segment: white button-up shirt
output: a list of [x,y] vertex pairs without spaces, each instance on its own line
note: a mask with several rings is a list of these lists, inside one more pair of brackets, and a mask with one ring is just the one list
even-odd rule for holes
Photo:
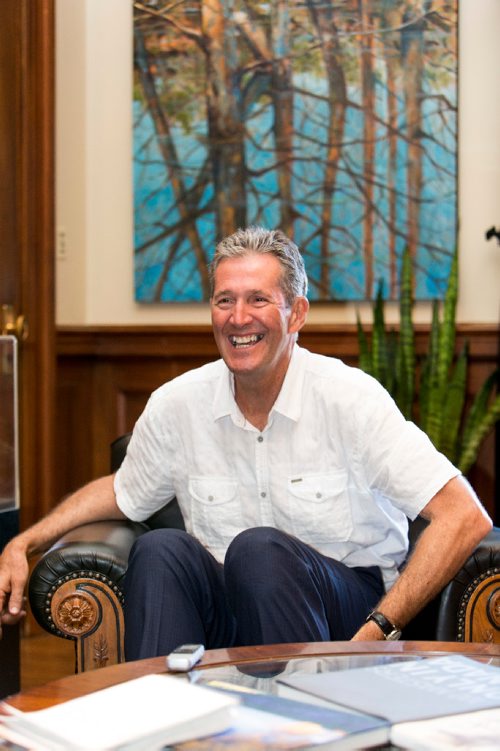
[[270,525],[296,536],[321,552],[351,566],[380,566],[388,589],[398,576],[398,569],[408,553],[407,517],[413,519],[427,503],[459,471],[434,448],[426,435],[403,417],[388,394],[374,378],[333,358],[317,355],[296,346],[282,387],[262,433],[245,420],[234,399],[233,378],[222,359],[191,371],[167,383],[154,392],[137,423],[125,459],[114,480],[118,506],[131,520],[143,521],[176,496],[188,530],[222,562],[229,543],[242,529]]

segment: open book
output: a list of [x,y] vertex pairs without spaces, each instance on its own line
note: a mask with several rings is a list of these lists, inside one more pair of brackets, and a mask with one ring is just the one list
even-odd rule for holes
[[278,677],[278,682],[292,688],[351,709],[386,719],[392,723],[406,722],[491,708],[500,707],[500,668],[485,664],[461,655],[456,655],[406,661],[317,674],[297,673]]
[[[147,675],[43,710],[24,712],[13,710],[12,714],[0,715],[0,722],[19,739],[26,739],[26,746],[53,751],[134,751],[158,749],[187,740],[220,732],[232,724],[232,714],[239,702],[235,697],[207,688],[191,684],[184,679],[165,675]],[[9,712],[8,704],[4,704],[4,711]]]

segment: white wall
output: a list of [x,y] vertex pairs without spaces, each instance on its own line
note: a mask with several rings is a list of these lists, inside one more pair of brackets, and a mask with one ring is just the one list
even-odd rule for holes
[[[59,232],[57,255],[57,324],[107,325],[209,323],[208,305],[139,305],[133,301],[132,130],[132,1],[126,0],[57,0],[57,225]],[[460,7],[459,98],[459,147],[460,291],[457,317],[460,322],[478,323],[499,321],[500,247],[495,240],[485,241],[486,228],[500,225],[500,101],[498,94],[498,71],[500,67],[498,32],[500,25],[500,0],[461,0]],[[314,323],[354,323],[355,307],[351,304],[314,305],[308,320]],[[430,321],[429,306],[420,304],[414,320]],[[369,318],[370,308],[364,305],[363,316]]]

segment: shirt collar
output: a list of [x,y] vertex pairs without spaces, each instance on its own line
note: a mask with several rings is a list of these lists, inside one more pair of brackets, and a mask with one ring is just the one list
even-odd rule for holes
[[[304,375],[304,350],[295,344],[283,384],[272,410],[296,422],[300,418],[302,403],[302,394]],[[234,376],[221,360],[223,366],[214,397],[213,409],[214,421],[226,416],[231,416],[236,426],[245,421],[234,399]]]
[[214,421],[229,415],[232,415],[235,420],[240,412],[234,398],[234,376],[221,359],[221,374],[215,392],[213,406]]
[[297,422],[300,417],[302,408],[302,396],[304,377],[304,350],[295,344],[292,355],[282,387],[273,407],[273,410],[290,419]]

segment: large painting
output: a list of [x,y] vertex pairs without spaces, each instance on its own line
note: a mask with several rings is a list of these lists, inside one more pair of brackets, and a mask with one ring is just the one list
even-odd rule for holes
[[457,114],[457,0],[205,0],[134,2],[134,140],[135,294],[140,302],[205,301],[209,296],[207,267],[218,239],[250,223],[284,230],[302,249],[309,277],[311,301],[372,300],[381,282],[386,297],[397,298],[400,260],[408,247],[415,266],[415,298],[441,298],[456,242]]

